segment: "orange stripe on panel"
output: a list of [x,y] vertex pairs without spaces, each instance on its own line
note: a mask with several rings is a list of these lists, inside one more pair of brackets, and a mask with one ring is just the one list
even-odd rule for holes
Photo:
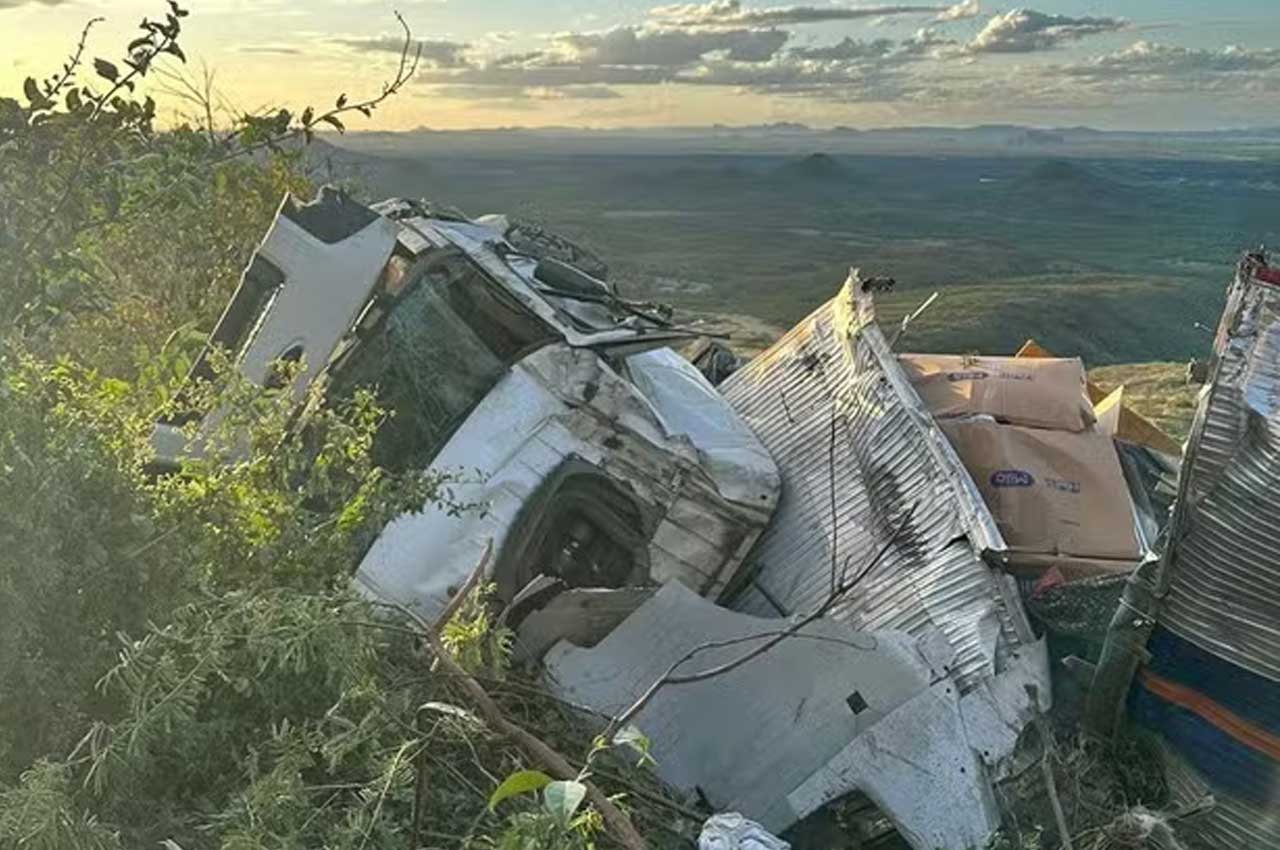
[[1264,729],[1223,707],[1204,695],[1192,689],[1165,679],[1144,669],[1139,672],[1139,680],[1142,686],[1161,699],[1190,711],[1240,743],[1273,759],[1280,761],[1280,737]]

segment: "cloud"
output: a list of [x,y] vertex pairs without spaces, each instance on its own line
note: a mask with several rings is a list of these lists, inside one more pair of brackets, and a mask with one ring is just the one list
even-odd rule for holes
[[[1102,79],[1142,63],[1208,61],[1220,64],[1266,64],[1270,56],[1240,51],[1211,56],[1158,54],[1148,45],[1145,52],[1119,53],[1072,65],[993,63],[983,58],[990,54],[1035,52],[1098,33],[1123,29],[1125,22],[1112,18],[1059,16],[1021,9],[993,16],[971,40],[952,38],[944,28],[923,27],[907,38],[843,39],[835,42],[790,46],[791,32],[772,24],[814,13],[863,16],[910,9],[950,23],[979,14],[978,0],[935,6],[791,6],[745,11],[738,0],[714,0],[708,3],[661,7],[653,13],[680,24],[661,23],[657,17],[644,24],[548,35],[535,49],[480,58],[475,47],[463,62],[460,44],[455,60],[423,69],[418,78],[438,96],[465,99],[495,99],[523,103],[554,100],[616,100],[626,97],[620,88],[663,85],[735,88],[770,95],[844,102],[918,103],[933,106],[952,98],[974,103],[996,99],[1026,105],[1106,99]],[[729,26],[730,21],[750,20],[748,24]]]
[[1077,40],[1092,35],[1117,31],[1128,25],[1118,18],[1102,17],[1072,17],[1048,14],[1028,9],[1014,9],[1006,13],[994,15],[966,47],[972,53],[1025,53],[1054,48],[1067,41]]
[[304,53],[301,49],[297,47],[285,45],[263,44],[255,44],[251,45],[242,45],[236,48],[236,52],[248,54],[281,55],[298,55]]
[[[413,50],[421,49],[421,61],[426,67],[443,68],[460,68],[469,65],[466,54],[471,44],[442,40],[420,40],[415,42]],[[367,38],[335,38],[333,42],[354,51],[363,52],[385,52],[400,55],[404,48],[404,41],[401,37],[387,35]]]
[[824,87],[842,88],[841,99],[861,99],[871,87],[882,93],[902,87],[897,70],[907,65],[962,52],[962,44],[925,28],[903,41],[885,38],[868,41],[846,38],[832,45],[785,48],[789,33],[774,29],[671,29],[650,25],[638,27],[617,27],[608,31],[555,34],[545,49],[497,56],[484,63],[456,69],[430,69],[420,74],[420,82],[445,87],[457,97],[489,87],[495,96],[553,98],[552,92],[564,90],[560,98],[601,99],[620,96],[611,86],[643,86],[661,84],[735,87],[776,94],[821,94]]
[[677,68],[650,66],[607,66],[578,64],[559,60],[545,53],[539,53],[532,58],[504,56],[484,65],[475,65],[460,69],[429,69],[419,73],[419,82],[432,85],[477,86],[503,86],[515,88],[553,88],[588,85],[651,85],[670,81],[675,75]]
[[539,88],[552,89],[574,86],[649,85],[675,80],[682,71],[692,68],[706,57],[717,56],[736,63],[761,63],[776,57],[790,36],[782,30],[676,30],[652,27],[621,27],[603,31],[556,34],[545,49],[500,55],[482,64],[455,66],[439,65],[420,73],[420,80],[428,84],[462,86],[495,86],[530,90]]
[[596,85],[576,85],[556,87],[495,86],[489,85],[462,85],[454,86],[447,85],[433,87],[432,94],[438,97],[462,100],[492,99],[503,100],[539,100],[543,101],[566,100],[605,100],[620,99],[622,95],[609,87]]
[[822,62],[894,64],[928,58],[940,58],[959,49],[959,42],[940,36],[932,29],[922,28],[909,38],[898,41],[886,38],[864,41],[847,37],[835,44],[817,47],[798,47],[787,52],[789,58]]
[[1139,75],[1180,76],[1191,74],[1228,74],[1280,70],[1280,48],[1247,48],[1233,45],[1217,50],[1196,49],[1139,41],[1121,50],[1069,67],[1067,71],[1081,76],[1120,77]]
[[936,22],[946,22],[960,20],[979,16],[981,12],[981,6],[979,0],[965,0],[940,12],[935,19]]
[[1077,85],[1087,87],[1094,91],[1120,94],[1159,93],[1173,94],[1214,93],[1229,97],[1251,97],[1256,94],[1280,92],[1280,49],[1231,46],[1220,49],[1197,49],[1140,41],[1123,49],[1069,65],[1055,66],[1050,70]]
[[615,90],[607,86],[595,85],[582,85],[556,88],[538,88],[526,90],[528,96],[538,99],[547,100],[608,100],[621,99],[622,95]]
[[0,0],[0,10],[20,7],[32,3],[37,3],[40,5],[50,6],[65,5],[73,0]]
[[688,27],[710,27],[743,26],[753,27],[809,24],[903,15],[934,14],[940,19],[953,20],[979,13],[977,0],[965,0],[955,5],[931,5],[819,6],[800,5],[759,8],[744,8],[739,0],[710,0],[710,2],[678,4],[655,7],[649,13],[651,18],[667,26]]
[[535,50],[522,53],[510,53],[501,55],[491,60],[490,65],[497,67],[508,67],[525,65],[531,63],[536,62],[546,57],[547,53],[543,50]]
[[790,37],[787,32],[775,29],[726,29],[692,30],[623,26],[600,32],[560,34],[554,40],[565,49],[570,60],[586,65],[679,67],[695,62],[710,53],[723,51],[732,61],[761,62],[772,58]]
[[897,45],[894,40],[886,38],[876,39],[872,41],[857,40],[846,36],[842,41],[831,45],[816,47],[798,47],[790,51],[791,55],[799,58],[823,61],[850,61],[879,59],[889,55]]

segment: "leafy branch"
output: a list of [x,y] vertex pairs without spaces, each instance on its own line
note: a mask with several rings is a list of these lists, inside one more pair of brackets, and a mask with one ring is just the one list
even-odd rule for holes
[[[144,19],[140,25],[143,34],[129,43],[123,64],[130,70],[123,74],[115,63],[101,58],[94,59],[94,69],[98,76],[112,85],[103,94],[97,94],[87,86],[71,89],[67,96],[67,110],[73,114],[91,105],[84,123],[92,125],[101,116],[109,104],[121,117],[139,119],[142,127],[149,128],[155,113],[155,101],[148,97],[141,107],[117,97],[125,89],[133,93],[138,79],[145,76],[158,57],[169,54],[185,62],[185,55],[178,44],[182,18],[190,14],[173,0],[168,0],[170,9],[163,23]],[[24,254],[45,238],[56,224],[70,198],[87,163],[101,149],[93,146],[81,147],[69,173],[63,177],[64,188],[54,205],[45,215],[44,224],[21,249]],[[25,88],[34,118],[52,108],[53,102],[47,97],[31,99],[35,81],[28,77]],[[91,23],[84,31],[81,42],[58,87],[65,82],[79,65]],[[58,90],[50,86],[47,94],[53,94]]]
[[[175,0],[167,0],[167,10],[160,20],[144,19],[121,59],[87,58],[89,38],[99,18],[89,22],[59,73],[42,83],[31,77],[21,86],[25,102],[0,96],[0,278],[13,282],[0,297],[0,331],[41,328],[37,315],[49,318],[80,302],[82,290],[96,289],[101,306],[112,303],[105,281],[120,279],[97,252],[80,251],[82,239],[102,228],[121,224],[117,239],[130,237],[140,222],[180,205],[205,179],[230,163],[251,161],[261,151],[280,152],[285,144],[297,138],[308,144],[321,129],[345,132],[349,113],[368,117],[414,79],[423,53],[402,14],[395,14],[405,37],[394,76],[368,97],[353,99],[342,92],[329,108],[281,109],[230,116],[228,127],[220,133],[214,125],[213,75],[207,71],[201,86],[170,70],[162,60],[171,59],[184,66],[187,58],[181,43],[188,11]],[[162,79],[159,91],[202,105],[201,133],[186,125],[162,132],[155,129],[156,100],[141,91],[143,80]],[[96,83],[76,81],[88,67]]]
[[341,117],[355,111],[367,118],[384,102],[401,91],[415,76],[421,60],[422,44],[414,42],[412,31],[402,14],[397,11],[395,16],[402,30],[403,40],[396,72],[390,81],[384,82],[380,93],[360,101],[351,101],[346,93],[340,94],[331,109],[320,111],[309,105],[298,116],[286,109],[281,109],[270,115],[244,115],[240,120],[241,125],[222,138],[222,147],[233,149],[210,163],[215,165],[227,159],[247,155],[263,149],[277,149],[281,143],[301,136],[308,144],[323,124],[343,134],[347,128]]
[[[614,802],[589,781],[586,768],[575,770],[565,758],[543,741],[509,719],[481,684],[463,669],[444,644],[435,626],[410,609],[401,606],[398,610],[416,625],[437,663],[448,675],[455,677],[464,692],[480,713],[497,731],[517,744],[534,762],[543,766],[557,784],[551,802],[557,812],[564,814],[566,823],[572,820],[583,800],[590,800],[616,839],[628,850],[647,850],[648,845],[627,816]],[[490,800],[493,805],[501,800]]]

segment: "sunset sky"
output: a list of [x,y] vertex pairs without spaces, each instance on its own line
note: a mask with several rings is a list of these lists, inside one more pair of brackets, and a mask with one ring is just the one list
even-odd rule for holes
[[[731,124],[797,121],[819,126],[1015,123],[1145,129],[1212,128],[1280,123],[1280,0],[1040,0],[1028,7],[984,0],[844,3],[820,1],[780,4],[766,0],[659,3],[631,0],[190,0],[184,44],[193,68],[210,67],[225,100],[239,109],[329,102],[338,92],[374,93],[395,64],[397,8],[423,43],[422,69],[407,91],[362,129],[448,128],[561,125],[596,127]],[[91,54],[114,58],[143,16],[163,14],[162,0],[0,0],[0,96],[15,94],[26,75],[42,77],[54,72],[89,17],[108,18],[92,32]]]

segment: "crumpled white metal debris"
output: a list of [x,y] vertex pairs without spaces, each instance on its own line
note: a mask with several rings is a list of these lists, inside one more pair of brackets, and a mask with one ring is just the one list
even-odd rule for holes
[[[916,848],[981,846],[1000,824],[990,785],[1013,755],[1018,733],[1043,706],[1027,700],[1027,685],[1048,696],[1047,661],[1043,643],[1021,648],[1008,670],[962,696],[951,668],[956,654],[936,629],[915,637],[900,631],[856,631],[844,624],[819,619],[752,660],[721,676],[663,688],[632,721],[648,736],[659,775],[669,784],[688,793],[700,791],[714,806],[743,812],[777,833],[828,803],[858,789],[875,801]],[[744,615],[715,605],[676,582],[665,586],[594,648],[582,649],[561,641],[543,659],[551,688],[567,700],[615,717],[694,648],[705,648],[678,671],[693,674],[732,661],[787,626],[787,621]]]
[[698,839],[698,850],[790,850],[791,845],[770,833],[759,824],[738,813],[723,813],[712,816],[705,822]]

